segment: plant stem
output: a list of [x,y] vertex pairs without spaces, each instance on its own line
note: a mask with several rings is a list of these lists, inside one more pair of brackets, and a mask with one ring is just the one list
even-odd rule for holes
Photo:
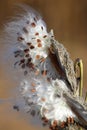
[[87,93],[86,91],[85,102],[87,102]]
[[79,96],[82,97],[83,89],[83,64],[81,58],[79,62],[80,72],[80,83],[79,92]]

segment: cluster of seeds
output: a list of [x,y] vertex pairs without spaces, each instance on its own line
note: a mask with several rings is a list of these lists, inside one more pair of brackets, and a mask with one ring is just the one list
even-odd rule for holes
[[69,117],[68,117],[66,122],[62,121],[64,122],[60,122],[59,120],[59,122],[56,120],[53,121],[51,125],[49,121],[46,117],[43,117],[42,120],[44,122],[43,125],[45,126],[49,124],[49,128],[52,130],[57,130],[62,129],[66,127],[68,127],[68,125],[73,125],[75,122],[73,118]]
[[[67,124],[72,124],[74,123],[74,119],[73,119],[75,116],[69,108],[64,99],[62,97],[60,100],[61,94],[59,90],[59,89],[64,88],[67,92],[67,87],[65,83],[57,77],[57,82],[58,84],[56,86],[56,80],[53,80],[51,75],[50,77],[50,72],[54,71],[54,70],[52,66],[49,64],[51,64],[51,62],[49,63],[48,68],[46,66],[47,59],[49,56],[49,51],[53,51],[51,47],[51,39],[53,38],[53,34],[51,32],[49,33],[48,34],[46,28],[45,24],[42,19],[34,15],[30,14],[29,17],[30,18],[26,20],[21,29],[20,32],[17,32],[17,37],[18,49],[14,52],[15,58],[19,59],[15,62],[14,66],[19,65],[23,70],[24,68],[24,75],[29,74],[30,76],[27,80],[29,82],[27,82],[21,87],[22,89],[22,93],[29,108],[32,108],[33,105],[36,105],[40,107],[40,113],[43,118],[41,119],[43,120],[45,124],[49,124],[51,129],[54,130],[58,129],[58,127],[59,127],[63,128],[67,126]],[[31,70],[33,72],[33,76],[31,78]],[[55,77],[56,73],[54,72],[53,77]],[[52,67],[51,68],[49,71],[49,65]],[[33,115],[33,111],[32,114],[33,116],[35,113],[35,111]]]
[[[22,87],[22,93],[26,99],[26,104],[28,105],[29,109],[28,111],[32,110],[32,106],[37,106],[35,105],[39,106],[40,116],[42,117],[43,125],[49,125],[50,129],[55,130],[59,129],[57,128],[59,127],[64,128],[71,124],[74,124],[74,120],[75,116],[71,111],[65,101],[61,96],[62,95],[56,95],[58,94],[57,92],[58,90],[55,85],[57,84],[57,80],[54,81],[54,85],[52,80],[51,78],[49,83],[46,79],[46,78],[43,77],[43,75],[40,75],[37,79],[37,81],[32,79],[32,76],[28,83],[28,80],[24,82],[26,83],[20,87]],[[64,87],[63,81],[62,83],[63,87]],[[61,81],[60,82],[61,84]]]
[[[14,52],[16,58],[20,58],[14,65],[18,64],[23,69],[25,69],[24,74],[27,74],[28,73],[26,69],[27,68],[29,68],[35,71],[35,74],[38,75],[40,71],[38,66],[43,65],[49,53],[49,49],[51,44],[50,37],[52,37],[52,35],[50,36],[51,35],[47,33],[46,28],[47,27],[43,26],[42,19],[38,19],[40,18],[34,16],[33,19],[31,16],[31,19],[26,21],[25,25],[22,29],[21,32],[17,32],[17,40],[19,48],[18,50]],[[42,70],[41,71],[42,75],[46,75],[47,74],[47,70],[45,70],[45,68]]]

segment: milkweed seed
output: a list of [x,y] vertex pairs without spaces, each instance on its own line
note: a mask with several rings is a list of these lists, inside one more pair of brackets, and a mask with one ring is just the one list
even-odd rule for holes
[[25,49],[24,51],[25,53],[29,52],[29,49]]
[[26,54],[25,57],[29,57],[29,54]]
[[46,38],[47,36],[48,35],[44,35],[43,38]]
[[31,24],[32,27],[36,27],[36,25],[34,22],[32,23]]
[[36,84],[32,82],[31,85],[33,88],[34,86],[35,88]]
[[30,46],[33,44],[29,42],[28,41],[27,45]]
[[41,98],[41,101],[45,102],[47,100],[45,98]]
[[28,31],[26,27],[23,27],[23,31],[26,33],[28,33]]
[[36,55],[36,59],[40,59],[40,55]]
[[31,88],[31,92],[34,92],[32,93],[36,92],[36,90],[34,87],[32,90]]
[[30,49],[34,49],[35,48],[32,44],[30,47]]
[[42,73],[43,76],[46,76],[47,74],[47,70],[43,70]]
[[26,62],[25,61],[25,59],[23,59],[19,61],[22,63]]
[[43,26],[41,26],[42,31],[43,30]]
[[38,43],[38,47],[42,47],[42,44],[40,43]]
[[20,37],[17,38],[17,40],[21,42],[22,40],[23,42],[24,38],[20,36]]
[[37,22],[37,20],[34,16],[34,21]]
[[31,57],[29,58],[28,59],[28,63],[30,63],[32,59]]
[[37,36],[40,34],[38,32],[34,34]]
[[22,64],[21,68],[22,67],[23,70],[25,68],[25,64]]
[[41,40],[39,39],[37,39],[37,42],[41,42]]

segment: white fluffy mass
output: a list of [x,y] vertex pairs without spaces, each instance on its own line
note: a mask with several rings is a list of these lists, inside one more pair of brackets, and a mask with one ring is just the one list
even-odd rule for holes
[[52,42],[51,44],[51,39],[55,39],[54,38],[52,31],[49,34],[47,31],[46,25],[39,14],[32,10],[28,10],[25,6],[26,10],[25,13],[20,17],[19,17],[13,21],[15,22],[10,22],[7,26],[5,31],[7,31],[10,36],[11,39],[16,43],[15,56],[17,60],[15,64],[16,65],[18,64],[21,68],[25,70],[24,73],[27,74],[21,84],[21,93],[25,100],[26,106],[29,110],[33,108],[31,107],[34,106],[40,111],[40,115],[43,117],[45,117],[49,120],[53,122],[54,120],[61,121],[61,122],[66,121],[68,117],[72,117],[74,118],[75,116],[67,104],[66,101],[63,96],[63,93],[67,93],[70,91],[69,90],[65,82],[65,81],[58,77],[54,69],[51,64],[51,61],[48,62],[49,52]]
[[67,120],[68,117],[74,118],[75,116],[71,110],[68,106],[65,100],[62,95],[62,94],[65,90],[66,93],[68,90],[67,86],[66,85],[63,81],[58,79],[54,80],[50,80],[52,81],[49,83],[45,80],[43,82],[42,78],[44,77],[41,77],[41,79],[39,78],[40,81],[36,80],[34,80],[34,85],[27,80],[24,81],[24,83],[22,83],[22,91],[21,91],[26,100],[27,104],[31,104],[31,102],[33,103],[29,107],[30,110],[30,107],[31,106],[31,109],[33,104],[35,106],[38,106],[39,109],[42,117],[46,117],[48,119],[52,122],[55,120],[59,122],[60,121],[62,122]]

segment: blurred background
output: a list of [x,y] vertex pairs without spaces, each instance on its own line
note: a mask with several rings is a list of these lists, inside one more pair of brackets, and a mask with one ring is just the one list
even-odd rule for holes
[[[86,70],[87,64],[86,66],[87,62],[87,0],[0,0],[0,31],[4,30],[3,29],[3,24],[5,24],[9,17],[13,16],[15,11],[14,4],[20,3],[24,3],[32,7],[38,11],[42,15],[44,19],[47,24],[48,29],[53,29],[57,40],[63,44],[67,49],[68,50],[73,61],[78,57],[82,59],[84,64],[84,95],[87,88],[87,68]],[[21,129],[22,130],[27,129],[25,130],[33,129],[31,130],[41,129],[45,130],[48,128],[44,128],[40,125],[35,124],[35,122],[33,123],[30,121],[26,119],[29,117],[26,117],[16,111],[13,110],[12,107],[11,103],[7,102],[4,103],[0,101],[0,130],[17,130]],[[11,89],[18,85],[12,80],[10,75],[9,74],[9,70],[7,71],[8,62],[4,64],[3,59],[3,54],[5,53],[6,47],[0,41],[0,98],[6,99],[12,96],[11,93]]]

